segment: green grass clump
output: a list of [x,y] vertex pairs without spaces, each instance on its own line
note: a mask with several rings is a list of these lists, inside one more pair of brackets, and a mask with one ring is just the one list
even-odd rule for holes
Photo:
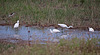
[[7,43],[0,43],[0,53],[4,52],[5,51],[10,48],[16,49],[14,48],[17,47],[13,44]]

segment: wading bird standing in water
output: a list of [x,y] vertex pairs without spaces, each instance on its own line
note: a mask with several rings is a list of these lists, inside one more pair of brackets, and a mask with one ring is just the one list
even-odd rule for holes
[[56,33],[61,31],[57,29],[55,29],[51,30],[50,28],[50,32],[52,33]]
[[92,32],[94,32],[94,29],[90,27],[89,26],[89,31]]
[[[94,29],[91,27],[87,28],[89,29],[89,32],[94,32]],[[90,34],[91,35],[93,36],[93,33],[88,33],[89,35],[89,40],[91,40]]]
[[60,26],[64,28],[73,28],[73,26],[69,26],[69,27],[65,24],[57,24]]
[[[61,31],[57,29],[51,29],[53,30],[50,29],[51,34],[52,33],[57,33]],[[56,36],[55,35],[55,37],[56,37]]]
[[[63,28],[73,28],[73,26],[69,26],[69,27],[65,24],[57,24]],[[62,29],[63,30],[62,33],[65,31]]]
[[19,26],[19,21],[18,19],[16,24],[15,22],[14,28],[18,28]]

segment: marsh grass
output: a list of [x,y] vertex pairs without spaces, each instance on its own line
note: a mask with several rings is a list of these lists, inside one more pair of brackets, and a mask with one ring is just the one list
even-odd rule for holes
[[[75,37],[76,38],[66,39],[61,39],[59,43],[53,43],[39,44],[33,44],[30,46],[26,45],[22,46],[18,45],[14,48],[16,49],[10,49],[12,48],[7,49],[0,54],[2,55],[7,55],[5,54],[10,55],[99,55],[100,53],[100,43],[97,42],[100,42],[100,39],[94,38],[93,37],[90,41],[89,39],[87,40],[83,38],[79,38]],[[5,48],[3,46],[0,47]],[[12,44],[11,46],[13,46]]]
[[11,48],[15,49],[16,45],[10,43],[4,42],[0,42],[0,53],[4,52],[5,51],[10,48]]
[[[75,0],[77,1],[69,0],[45,0],[47,1],[43,0],[13,0],[15,1],[11,0],[0,0],[0,6],[1,4],[0,11],[0,19],[3,20],[5,19],[7,21],[11,21],[9,22],[4,22],[7,23],[15,23],[17,19],[18,21],[18,18],[21,22],[20,21],[21,25],[23,22],[22,22],[23,20],[26,24],[30,24],[39,23],[44,24],[48,23],[48,25],[51,24],[64,23],[69,25],[80,26],[84,26],[88,25],[93,26],[99,26],[100,21],[99,17],[100,19],[99,13],[100,15],[100,1],[98,0],[90,0],[92,1],[88,0],[89,1],[85,0]],[[8,15],[13,12],[17,13],[12,17],[10,17],[10,20],[8,20]]]

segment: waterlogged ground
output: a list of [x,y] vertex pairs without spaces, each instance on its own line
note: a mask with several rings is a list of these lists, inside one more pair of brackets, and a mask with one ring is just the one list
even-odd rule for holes
[[21,26],[17,29],[14,29],[13,26],[0,26],[0,39],[3,40],[9,41],[12,42],[17,42],[15,41],[19,39],[25,41],[30,41],[30,42],[34,41],[34,42],[38,40],[39,42],[39,43],[43,44],[47,41],[54,42],[60,42],[58,41],[63,38],[66,39],[70,38],[68,39],[75,37],[88,39],[95,38],[100,38],[100,31],[90,32],[88,30],[84,30],[80,29],[82,30],[78,29],[67,29],[57,28],[62,32],[58,33],[52,33],[51,34],[50,29],[54,29],[54,27],[49,27],[41,28],[37,26],[33,26],[29,27]]
[[49,27],[41,28],[37,26],[31,26],[29,27],[21,26],[17,29],[14,29],[13,26],[0,26],[0,55],[100,55],[100,31],[90,32],[89,32],[87,28],[86,30],[80,29],[63,29],[62,31],[62,28],[57,28],[62,32],[58,33],[54,33],[52,34],[49,29],[54,29],[54,27]]

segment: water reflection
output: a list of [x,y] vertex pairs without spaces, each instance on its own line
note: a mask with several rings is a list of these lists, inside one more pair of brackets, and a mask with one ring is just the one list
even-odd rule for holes
[[89,38],[96,37],[100,38],[100,31],[90,32],[89,32],[86,30],[72,29],[64,29],[62,30],[61,28],[57,28],[61,31],[63,31],[63,34],[62,32],[58,33],[55,33],[51,34],[49,29],[54,29],[54,27],[50,27],[40,28],[35,26],[29,27],[21,26],[17,29],[15,29],[11,26],[0,26],[0,38],[6,38],[10,37],[19,39],[28,40],[35,40],[33,41],[38,40],[47,41],[49,37],[50,38],[52,39],[53,38],[55,39],[52,41],[58,41],[60,39],[64,38],[65,39],[75,37],[81,37],[86,39]]

